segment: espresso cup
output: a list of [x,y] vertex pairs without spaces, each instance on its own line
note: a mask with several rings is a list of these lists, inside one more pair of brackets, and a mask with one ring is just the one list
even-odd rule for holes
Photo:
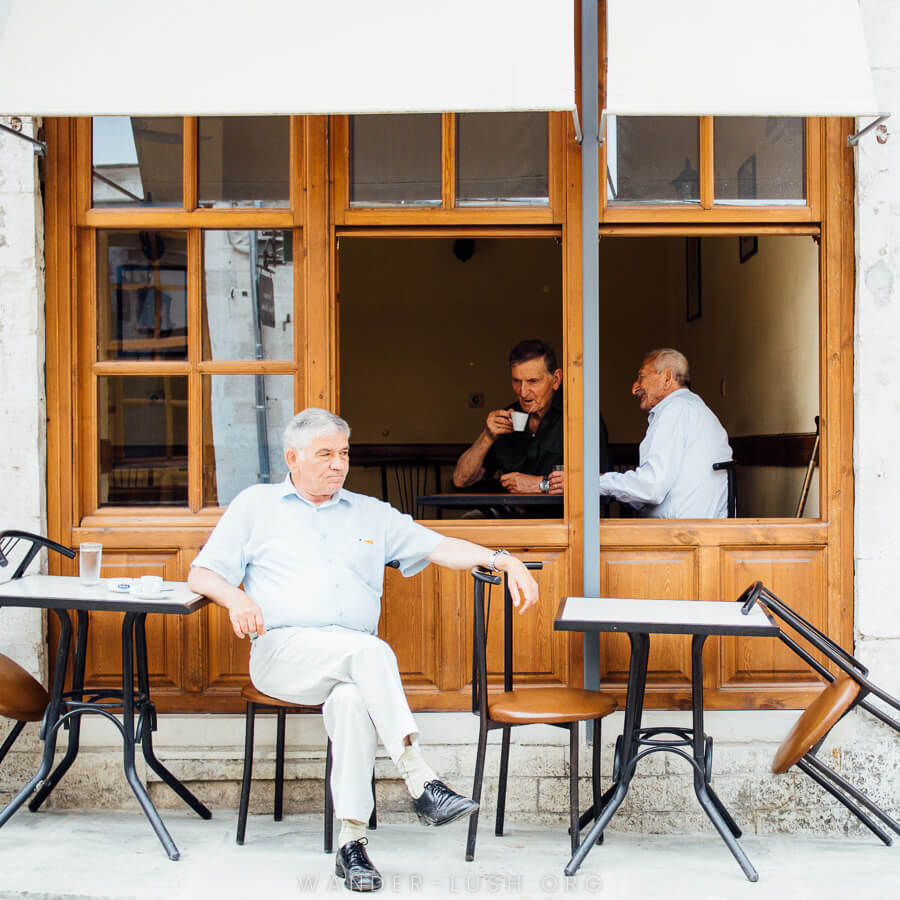
[[526,412],[513,410],[511,413],[511,419],[514,431],[520,432],[525,430],[528,420],[528,413]]
[[161,592],[163,584],[163,577],[152,575],[145,575],[134,581],[132,591],[139,596],[151,597],[155,597]]

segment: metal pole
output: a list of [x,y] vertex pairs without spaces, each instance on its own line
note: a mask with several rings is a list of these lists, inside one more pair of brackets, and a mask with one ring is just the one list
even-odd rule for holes
[[[583,314],[583,500],[584,596],[599,596],[600,586],[598,557],[600,508],[598,479],[599,475],[599,273],[598,233],[599,207],[598,150],[599,146],[598,5],[594,0],[581,0],[581,92],[583,136],[582,149],[582,292]],[[587,632],[584,639],[584,683],[587,688],[599,688],[599,633]]]
[[[259,483],[269,483],[271,474],[270,470],[264,374],[255,374],[254,379],[254,390],[259,472]],[[258,238],[256,230],[250,229],[250,277],[252,316],[254,335],[255,359],[262,360],[264,356],[259,308],[258,277]]]

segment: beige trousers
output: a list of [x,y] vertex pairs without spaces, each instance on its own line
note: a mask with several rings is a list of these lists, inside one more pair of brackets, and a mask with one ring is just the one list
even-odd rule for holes
[[257,689],[275,698],[308,705],[323,704],[324,725],[333,745],[333,766],[331,780],[335,813],[338,818],[367,822],[373,807],[371,779],[379,737],[395,765],[404,749],[404,739],[408,734],[415,743],[418,735],[417,728],[406,699],[394,654],[389,645],[374,635],[333,626],[329,628],[285,627],[268,632],[253,641],[250,664],[251,680]]

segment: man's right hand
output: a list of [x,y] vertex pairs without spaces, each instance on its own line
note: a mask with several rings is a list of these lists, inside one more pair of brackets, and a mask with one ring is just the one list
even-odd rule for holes
[[261,635],[265,633],[265,629],[262,611],[258,605],[243,591],[239,591],[239,595],[233,595],[229,598],[227,606],[232,627],[236,635],[240,638],[250,635]]
[[499,409],[490,412],[486,419],[485,429],[490,438],[494,440],[502,434],[512,433],[514,429],[512,424],[511,413],[510,409]]

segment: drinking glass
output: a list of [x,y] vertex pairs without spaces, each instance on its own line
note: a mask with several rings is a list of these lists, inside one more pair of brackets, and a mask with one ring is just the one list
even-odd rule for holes
[[102,544],[95,542],[82,542],[79,547],[79,580],[82,585],[94,585],[99,584],[102,553]]

